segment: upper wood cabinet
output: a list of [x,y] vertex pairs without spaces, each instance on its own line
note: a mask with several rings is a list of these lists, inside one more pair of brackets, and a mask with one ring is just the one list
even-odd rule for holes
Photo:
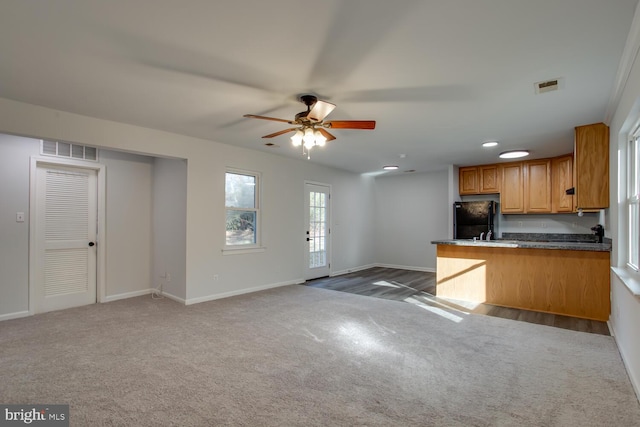
[[552,185],[551,189],[552,205],[552,213],[569,213],[574,211],[574,196],[566,194],[566,190],[573,188],[573,154],[567,155],[551,159],[551,169]]
[[498,165],[485,165],[479,166],[463,167],[459,168],[459,195],[486,194],[499,193],[499,186]]
[[[500,193],[501,212],[505,214],[540,213],[570,213],[580,209],[587,211],[597,210],[609,207],[609,128],[603,123],[575,127],[575,136],[574,153],[554,158],[507,163],[463,167],[459,169],[459,185],[460,195],[471,195],[493,193]],[[565,191],[573,187],[575,195],[567,195]]]
[[524,213],[550,213],[552,209],[552,201],[551,190],[552,186],[551,173],[551,159],[542,159],[529,161],[523,163],[524,180]]
[[600,209],[609,207],[609,127],[602,123],[587,125],[575,127],[574,160],[574,181],[576,204],[576,209]]
[[478,167],[479,183],[480,186],[479,191],[481,194],[492,193],[499,193],[500,187],[499,188],[500,183],[498,169],[498,165],[486,165]]
[[479,194],[479,184],[478,169],[477,165],[472,167],[463,167],[459,168],[459,195]]
[[503,214],[518,213],[524,213],[524,183],[523,162],[507,163],[499,166],[500,174],[502,178],[500,190],[500,210]]

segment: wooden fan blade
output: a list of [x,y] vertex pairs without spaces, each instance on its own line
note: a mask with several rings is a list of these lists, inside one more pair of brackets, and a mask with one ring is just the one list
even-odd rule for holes
[[291,129],[287,129],[277,132],[267,135],[261,137],[263,138],[271,138],[290,132],[295,131],[298,129],[296,128],[289,128]]
[[324,135],[328,142],[329,141],[334,140],[337,138],[323,128],[318,128],[319,131]]
[[266,120],[282,122],[286,123],[293,124],[293,122],[288,120],[264,116],[248,114],[246,114],[242,116],[248,118],[253,118]]
[[329,125],[327,126],[334,129],[363,129],[370,130],[375,129],[376,121],[331,121],[329,122],[325,122],[325,125]]
[[319,100],[313,105],[307,117],[311,120],[316,121],[321,121],[336,107],[334,104]]

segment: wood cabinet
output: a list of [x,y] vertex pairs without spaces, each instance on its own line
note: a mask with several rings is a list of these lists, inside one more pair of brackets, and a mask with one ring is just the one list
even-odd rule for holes
[[498,165],[482,165],[484,166],[478,166],[479,186],[480,184],[479,193],[484,194],[499,193],[500,189],[499,175],[498,170]]
[[575,127],[574,158],[574,170],[575,204],[577,209],[600,209],[609,207],[609,127],[602,123],[587,125]]
[[523,162],[517,162],[515,163],[508,163],[500,165],[501,186],[500,189],[500,209],[503,214],[518,213],[524,213],[524,185]]
[[[587,211],[594,211],[609,207],[609,127],[602,123],[575,127],[575,136],[574,153],[554,158],[516,162],[463,167],[459,168],[459,185],[460,195],[470,195],[500,193],[501,213],[506,214],[543,213],[570,213],[580,209]],[[566,190],[574,188],[575,195],[567,195]]]
[[485,194],[499,193],[499,186],[498,165],[483,165],[479,166],[463,167],[459,168],[459,194],[462,195]]
[[463,167],[459,168],[459,194],[462,195],[479,194],[479,187],[478,166],[473,166],[471,167]]
[[608,320],[610,309],[610,252],[601,252],[565,250],[509,248],[477,246],[437,245],[437,273],[436,296],[497,305],[604,321]]
[[523,163],[524,171],[524,213],[550,213],[552,209],[552,201],[551,190],[552,186],[551,171],[551,160],[548,159],[527,161]]
[[574,196],[566,194],[566,190],[573,188],[573,155],[569,154],[564,156],[558,157],[551,159],[551,171],[552,185],[551,189],[552,207],[551,213],[570,213],[574,211]]

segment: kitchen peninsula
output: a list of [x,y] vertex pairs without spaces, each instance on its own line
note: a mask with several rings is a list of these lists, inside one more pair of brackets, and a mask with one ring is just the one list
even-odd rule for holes
[[603,321],[608,320],[610,311],[610,279],[609,274],[611,243],[505,240],[482,241],[464,240],[438,240],[430,242],[437,245],[437,275],[436,296],[445,298],[517,308]]

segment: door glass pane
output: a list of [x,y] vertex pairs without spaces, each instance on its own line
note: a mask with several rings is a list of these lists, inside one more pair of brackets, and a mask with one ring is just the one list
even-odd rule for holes
[[327,228],[326,223],[326,194],[319,192],[310,192],[310,208],[309,216],[310,220],[309,229],[309,236],[311,240],[309,242],[309,268],[326,267],[326,232]]

